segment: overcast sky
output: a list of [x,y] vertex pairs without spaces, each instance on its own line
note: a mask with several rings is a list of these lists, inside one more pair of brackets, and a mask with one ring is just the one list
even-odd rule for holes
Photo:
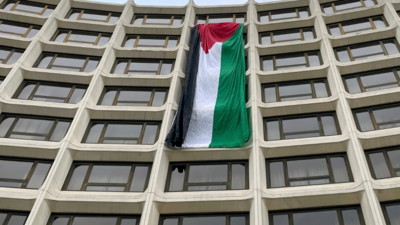
[[[137,4],[146,5],[183,5],[187,4],[188,0],[139,0],[135,0],[136,5]],[[215,5],[234,4],[242,4],[247,2],[247,0],[194,0],[194,2],[198,5]],[[91,1],[107,2],[118,3],[124,3],[127,1],[125,0],[88,0]],[[266,2],[273,1],[275,0],[255,0],[258,2]]]

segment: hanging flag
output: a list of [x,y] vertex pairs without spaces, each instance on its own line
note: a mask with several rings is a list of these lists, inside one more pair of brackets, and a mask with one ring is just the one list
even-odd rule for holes
[[240,147],[249,137],[249,133],[248,119],[245,98],[245,62],[243,36],[243,24],[233,23],[218,23],[220,24],[197,25],[193,28],[191,36],[190,47],[185,74],[185,82],[177,113],[170,131],[166,139],[166,144],[171,146],[186,147],[208,147],[212,148],[223,147],[229,148]]

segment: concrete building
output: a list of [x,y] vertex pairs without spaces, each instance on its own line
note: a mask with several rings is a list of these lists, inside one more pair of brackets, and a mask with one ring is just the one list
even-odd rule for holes
[[[0,7],[0,75],[3,80],[0,89],[0,224],[74,225],[83,224],[188,225],[192,224],[227,225],[301,225],[308,224],[341,225],[396,225],[400,224],[400,157],[400,43],[399,1],[393,0],[298,0],[258,3],[252,0],[242,5],[216,6],[197,6],[191,1],[183,7],[138,6],[132,0],[123,5],[71,0],[37,0],[33,1],[1,0]],[[171,149],[163,144],[176,111],[185,77],[185,71],[191,30],[196,23],[227,22],[243,22],[247,68],[247,104],[252,134],[250,140],[240,149]]]

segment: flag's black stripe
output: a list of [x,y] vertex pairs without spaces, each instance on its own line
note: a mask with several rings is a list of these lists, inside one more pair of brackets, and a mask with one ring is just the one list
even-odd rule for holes
[[177,113],[170,131],[167,136],[165,142],[167,145],[181,147],[184,142],[189,126],[190,121],[192,113],[195,93],[199,59],[200,43],[200,35],[198,32],[198,25],[193,28],[191,35],[190,49],[187,62],[185,74],[185,83],[182,92],[181,98],[179,104]]

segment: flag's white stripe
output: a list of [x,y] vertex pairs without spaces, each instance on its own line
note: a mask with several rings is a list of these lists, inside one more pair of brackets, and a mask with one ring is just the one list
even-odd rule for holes
[[184,142],[183,147],[208,147],[212,140],[213,124],[214,110],[217,98],[221,65],[222,42],[214,44],[207,55],[201,48],[200,51],[196,88],[194,100],[193,110],[187,134]]

